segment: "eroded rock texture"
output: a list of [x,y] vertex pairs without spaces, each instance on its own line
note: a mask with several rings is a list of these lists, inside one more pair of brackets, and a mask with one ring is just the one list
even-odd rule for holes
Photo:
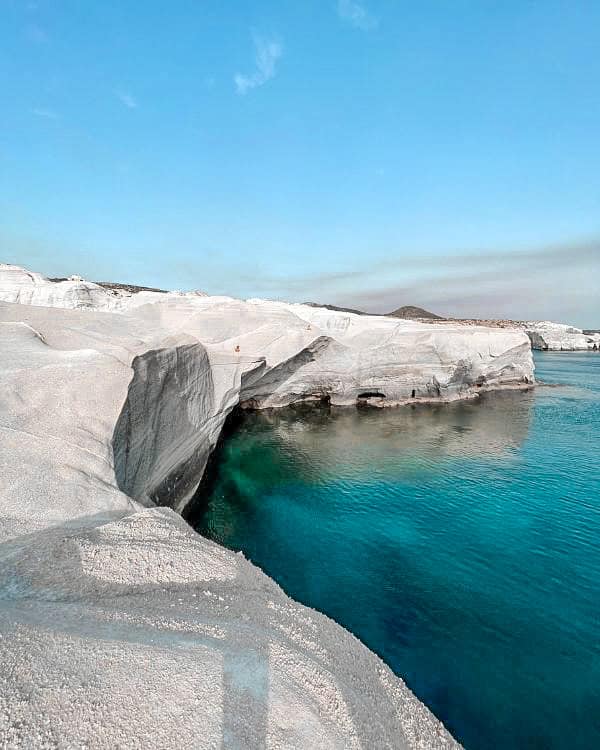
[[533,348],[540,350],[557,351],[585,351],[598,350],[600,346],[600,334],[596,333],[584,334],[583,330],[573,326],[547,321],[540,321],[526,324],[526,331],[530,338]]
[[0,747],[386,748],[449,748],[457,745],[434,717],[372,652],[327,618],[290,600],[272,581],[244,559],[194,534],[171,508],[182,510],[195,490],[227,416],[241,400],[261,409],[319,397],[340,405],[375,399],[378,404],[471,397],[486,389],[525,386],[534,380],[529,341],[522,331],[428,325],[280,303],[152,292],[112,295],[86,282],[52,282],[23,270],[5,266],[0,271],[0,343],[0,715]]

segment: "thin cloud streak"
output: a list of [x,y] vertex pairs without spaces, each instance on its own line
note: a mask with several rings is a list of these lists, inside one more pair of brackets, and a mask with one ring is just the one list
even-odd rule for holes
[[282,57],[283,51],[283,47],[280,42],[273,40],[267,40],[254,34],[253,40],[255,49],[255,57],[256,71],[248,76],[237,72],[234,77],[234,81],[238,95],[244,95],[249,91],[266,83],[274,77],[276,72],[276,63]]
[[130,109],[136,109],[138,105],[137,101],[132,95],[127,92],[119,90],[115,90],[115,95],[122,104],[126,107]]
[[415,304],[447,316],[472,318],[549,319],[560,320],[584,327],[600,326],[600,301],[597,290],[600,277],[600,241],[595,241],[522,252],[460,255],[440,260],[440,268],[430,265],[431,258],[424,260],[422,277],[406,283],[387,284],[379,283],[377,274],[368,278],[364,287],[333,296],[334,302],[376,313],[388,312],[404,304]]
[[340,18],[354,27],[364,31],[368,31],[376,29],[379,23],[378,19],[369,12],[365,5],[357,0],[338,0],[337,7],[337,11]]
[[[394,258],[376,259],[358,268],[295,276],[270,274],[267,267],[251,268],[241,264],[236,273],[235,288],[231,287],[231,275],[216,261],[211,269],[211,283],[209,291],[242,296],[276,298],[290,301],[328,303],[375,313],[387,313],[405,304],[414,304],[449,317],[480,318],[503,318],[524,320],[551,319],[591,328],[600,327],[600,302],[597,290],[600,277],[600,240],[511,252],[463,253],[442,257],[401,254]],[[206,265],[201,269],[191,259],[185,270],[186,279],[206,277]]]
[[59,116],[56,112],[50,109],[42,108],[34,108],[30,111],[34,116],[50,120],[58,120]]
[[[374,258],[365,266],[315,274],[308,274],[292,277],[261,275],[260,286],[266,291],[284,288],[296,292],[323,287],[333,291],[336,286],[360,288],[355,294],[363,294],[365,286],[370,289],[376,289],[375,298],[379,293],[379,289],[386,286],[377,284],[378,279],[388,279],[393,276],[406,278],[408,269],[411,275],[429,279],[480,278],[482,273],[494,276],[507,267],[529,273],[541,267],[548,271],[595,262],[598,266],[600,255],[600,241],[552,246],[534,250],[504,252],[458,253],[448,256],[422,255],[415,254],[408,256],[404,253],[396,257]],[[248,276],[247,281],[256,281],[256,276]]]

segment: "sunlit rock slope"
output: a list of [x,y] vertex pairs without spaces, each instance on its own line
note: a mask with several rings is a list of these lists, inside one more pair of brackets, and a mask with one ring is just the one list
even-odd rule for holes
[[523,332],[420,324],[280,303],[149,292],[115,295],[82,281],[55,283],[14,266],[0,266],[0,340],[0,747],[444,748],[457,746],[441,725],[377,657],[331,620],[290,600],[272,581],[244,559],[194,534],[171,508],[182,510],[195,490],[228,413],[241,402],[260,408],[319,398],[336,404],[389,403],[469,397],[489,388],[526,386],[534,379],[529,341]]

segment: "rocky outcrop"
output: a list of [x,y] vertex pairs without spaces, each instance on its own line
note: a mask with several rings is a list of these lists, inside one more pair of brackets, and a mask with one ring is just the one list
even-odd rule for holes
[[70,308],[107,309],[115,306],[117,295],[109,292],[98,285],[84,280],[80,277],[74,276],[59,282],[52,282],[41,274],[29,271],[18,266],[4,264],[0,264],[0,300],[29,305]]
[[196,291],[187,293],[177,292],[166,293],[154,289],[123,284],[96,283],[88,281],[76,274],[64,279],[50,279],[37,272],[32,272],[19,266],[0,263],[0,301],[47,307],[55,307],[71,309],[107,310],[118,311],[129,307],[150,302],[170,294],[174,296],[206,296],[204,292]]
[[600,335],[594,333],[586,334],[580,329],[573,326],[547,321],[540,321],[526,324],[526,331],[531,341],[532,347],[539,350],[558,351],[585,351],[598,350],[600,346]]
[[426,310],[420,307],[411,305],[405,305],[389,313],[388,316],[393,317],[407,319],[434,319],[441,320],[441,316]]
[[113,439],[115,474],[118,486],[127,494],[141,501],[161,505],[173,505],[193,492],[204,469],[210,446],[210,437],[205,427],[214,414],[214,386],[211,366],[206,350],[198,341],[186,345],[182,343],[151,350],[134,358],[132,363],[133,377],[129,384],[126,401],[116,424]]
[[389,404],[471,397],[486,389],[527,386],[534,378],[529,342],[522,332],[423,324],[335,312],[301,305],[151,292],[120,296],[114,305],[91,289],[89,297],[74,295],[72,286],[88,282],[51,282],[21,269],[0,267],[0,291],[10,301],[0,303],[0,598],[0,745],[4,747],[314,747],[449,748],[457,745],[432,715],[373,653],[327,618],[291,601],[277,586],[246,560],[194,534],[171,508],[182,510],[195,490],[228,414],[242,400],[260,409],[319,397],[341,405],[367,401],[370,393]]

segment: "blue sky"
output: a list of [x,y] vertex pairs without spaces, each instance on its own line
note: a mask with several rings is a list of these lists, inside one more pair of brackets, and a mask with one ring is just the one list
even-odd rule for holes
[[0,0],[0,258],[57,276],[77,272],[87,277],[239,295],[333,302],[382,311],[404,304],[422,304],[447,314],[561,318],[586,326],[600,325],[600,3],[571,1],[401,0],[178,1]]

